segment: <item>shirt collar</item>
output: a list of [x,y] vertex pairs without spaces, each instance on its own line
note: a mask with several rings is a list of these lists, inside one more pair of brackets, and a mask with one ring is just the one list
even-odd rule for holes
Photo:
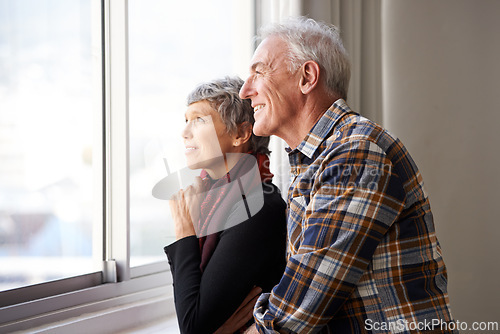
[[296,149],[293,150],[288,147],[286,150],[289,154],[295,151],[299,151],[310,159],[312,158],[314,153],[319,146],[330,133],[333,128],[342,117],[347,113],[352,112],[349,107],[343,99],[339,99],[332,104],[332,105],[322,116],[313,127]]

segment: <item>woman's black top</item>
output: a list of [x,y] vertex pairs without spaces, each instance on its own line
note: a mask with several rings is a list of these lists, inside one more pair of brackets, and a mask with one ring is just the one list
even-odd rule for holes
[[200,269],[200,251],[198,238],[194,236],[183,238],[164,248],[167,255],[173,277],[175,306],[181,333],[213,333],[231,316],[254,286],[260,286],[264,292],[269,292],[281,279],[286,263],[286,205],[281,196],[277,187],[271,183],[263,183],[264,204],[259,212],[247,220],[220,233],[218,243],[207,265],[202,273]]

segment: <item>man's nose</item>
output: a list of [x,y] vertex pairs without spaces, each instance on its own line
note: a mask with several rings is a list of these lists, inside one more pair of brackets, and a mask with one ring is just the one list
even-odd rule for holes
[[254,94],[254,91],[253,86],[251,82],[251,79],[250,78],[246,80],[240,90],[239,94],[240,98],[245,99],[251,98]]

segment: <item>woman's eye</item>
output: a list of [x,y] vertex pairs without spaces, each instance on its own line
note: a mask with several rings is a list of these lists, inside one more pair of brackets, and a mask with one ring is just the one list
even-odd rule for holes
[[188,119],[185,120],[186,124],[192,123],[196,124],[197,123],[205,123],[208,121],[204,118],[202,117],[194,117],[196,118]]

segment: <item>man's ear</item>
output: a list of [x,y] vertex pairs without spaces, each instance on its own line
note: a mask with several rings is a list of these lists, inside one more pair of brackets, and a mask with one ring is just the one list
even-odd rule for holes
[[243,123],[238,125],[238,129],[234,139],[235,139],[235,143],[239,143],[238,144],[233,146],[239,146],[244,144],[250,140],[252,133],[252,126],[249,122],[245,122]]
[[320,68],[318,64],[311,60],[304,63],[300,69],[300,89],[303,94],[307,94],[311,92],[315,88],[319,82]]

